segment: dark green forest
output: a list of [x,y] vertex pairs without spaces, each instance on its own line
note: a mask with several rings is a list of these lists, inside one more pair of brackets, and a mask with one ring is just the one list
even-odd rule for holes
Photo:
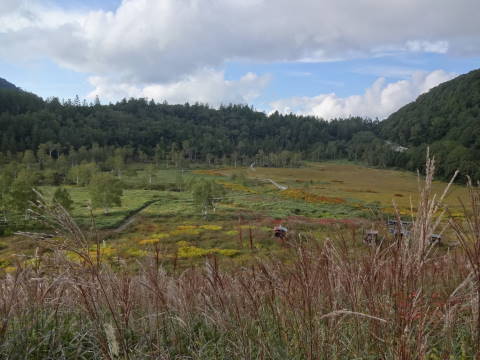
[[98,100],[89,104],[78,99],[62,101],[56,98],[45,99],[11,86],[0,87],[0,165],[15,162],[44,168],[56,163],[57,179],[65,179],[70,167],[93,162],[106,169],[114,167],[116,157],[121,157],[123,162],[148,162],[163,166],[186,167],[199,163],[214,166],[235,166],[255,164],[259,166],[300,166],[302,160],[331,160],[346,159],[381,167],[396,167],[411,170],[422,169],[427,145],[437,158],[439,177],[448,178],[458,167],[463,175],[469,175],[476,179],[480,178],[479,158],[480,149],[480,69],[436,87],[382,122],[358,117],[328,121],[312,117],[274,113],[269,115],[244,105],[221,106],[218,110],[202,104],[171,105],[144,99],[125,99],[115,104],[101,105]]
[[398,164],[412,170],[423,160],[421,154],[424,153],[427,144],[436,157],[442,177],[447,178],[458,168],[462,174],[468,174],[479,180],[480,176],[479,166],[480,152],[480,70],[476,70],[439,85],[419,97],[416,101],[405,106],[381,123],[381,129],[380,133],[383,138],[398,142],[402,145],[409,147],[407,163]]
[[[369,146],[384,146],[382,141],[370,142],[378,130],[378,122],[359,118],[342,120],[324,121],[316,118],[274,113],[268,116],[247,106],[239,105],[225,106],[215,109],[199,104],[170,105],[141,99],[124,100],[115,104],[106,105],[81,103],[77,100],[61,102],[55,98],[44,101],[33,94],[17,91],[1,90],[0,95],[0,150],[5,158],[23,156],[26,150],[32,150],[37,158],[46,153],[52,158],[57,159],[62,156],[75,157],[73,162],[92,161],[103,161],[118,148],[128,148],[129,161],[150,161],[154,159],[186,164],[194,162],[221,164],[236,162],[245,165],[255,161],[261,166],[288,166],[302,159],[320,160],[325,159],[338,159],[350,156],[360,159],[362,149],[348,146],[353,141],[367,141]],[[373,161],[385,162],[382,158]]]

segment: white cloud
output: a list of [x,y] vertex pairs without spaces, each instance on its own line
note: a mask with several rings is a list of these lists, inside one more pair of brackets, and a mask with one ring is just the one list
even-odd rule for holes
[[98,95],[102,101],[112,101],[127,97],[143,97],[161,102],[165,100],[171,103],[179,103],[192,102],[207,103],[213,106],[217,106],[221,104],[238,103],[249,103],[260,95],[262,89],[267,86],[271,78],[267,75],[259,76],[249,72],[238,80],[226,80],[223,72],[209,69],[200,71],[179,81],[166,84],[154,84],[141,87],[119,82],[112,81],[108,78],[98,77],[91,77],[90,82],[96,88],[87,97],[92,98]]
[[32,0],[2,0],[0,3],[0,34],[4,34],[5,45],[8,47],[11,43],[10,36],[15,37],[22,33],[25,39],[36,39],[40,37],[35,34],[36,31],[54,30],[58,31],[62,26],[81,22],[88,15],[75,11],[65,11],[59,8],[51,6],[47,7],[43,5],[38,1]]
[[17,0],[3,0],[0,4],[0,13],[4,16],[7,14],[18,11],[18,9],[22,7],[24,2],[25,1]]
[[296,97],[275,101],[270,104],[272,111],[279,111],[285,113],[293,112],[298,114],[313,115],[326,119],[339,118],[343,118],[351,116],[362,116],[383,119],[404,105],[414,100],[421,94],[426,92],[433,87],[452,78],[456,75],[441,70],[437,70],[429,73],[423,72],[415,72],[409,79],[388,83],[384,77],[378,79],[361,95],[356,95],[343,98],[333,93],[320,95],[313,97]]
[[[223,69],[226,62],[243,60],[262,62],[287,61],[330,61],[361,56],[374,56],[394,52],[424,52],[480,55],[480,23],[477,18],[480,11],[480,2],[476,0],[375,0],[363,1],[341,0],[225,0],[123,0],[116,11],[65,10],[46,0],[0,0],[0,58],[16,61],[34,57],[49,58],[64,66],[102,79],[103,84],[119,84],[122,93],[151,88],[175,98],[180,88],[188,95],[195,77],[206,69]],[[235,93],[230,87],[237,86],[247,92],[226,98],[248,98],[250,89],[245,89],[240,81],[229,87],[230,93]]]
[[409,51],[416,52],[426,52],[433,53],[444,54],[448,52],[449,44],[447,41],[432,41],[434,42],[426,41],[413,40],[408,42],[407,40],[406,47]]
[[369,55],[387,50],[444,53],[461,51],[466,42],[470,45],[466,51],[480,53],[480,24],[476,16],[480,11],[480,2],[476,0],[410,0],[394,1],[374,0],[366,2],[311,0],[191,0],[124,0],[114,13],[102,10],[79,13],[54,7],[38,0],[25,0],[22,6],[16,6],[12,0],[3,0],[10,11],[2,18],[16,21],[0,21],[1,55],[50,56],[62,64],[77,70],[104,75],[114,73],[127,81],[153,82],[166,82],[178,79],[204,68],[216,68],[231,59],[247,59],[259,61],[318,61]]

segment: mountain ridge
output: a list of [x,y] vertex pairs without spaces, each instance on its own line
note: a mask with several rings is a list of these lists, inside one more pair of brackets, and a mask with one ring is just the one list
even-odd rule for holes
[[0,89],[21,90],[17,87],[17,86],[12,83],[11,83],[5,79],[0,77]]
[[[467,147],[474,146],[480,150],[480,69],[477,69],[436,86],[426,93],[419,96],[415,101],[404,106],[381,122],[381,136],[389,140],[393,140],[404,146],[418,146],[424,143],[429,144],[443,140],[450,140],[458,142]],[[476,132],[471,132],[473,127]]]
[[406,105],[379,124],[378,134],[382,139],[392,141],[409,149],[394,162],[394,166],[401,167],[411,170],[422,168],[427,147],[436,160],[437,174],[446,179],[450,178],[458,168],[462,175],[469,175],[475,179],[480,179],[480,125],[480,69],[476,69],[437,86],[426,93],[421,95],[413,102]]

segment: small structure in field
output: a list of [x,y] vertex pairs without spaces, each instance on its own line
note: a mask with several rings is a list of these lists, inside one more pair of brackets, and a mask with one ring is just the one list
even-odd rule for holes
[[411,233],[411,229],[413,225],[413,222],[409,221],[400,220],[392,219],[388,219],[387,224],[389,233],[394,235],[396,239],[402,239],[405,237],[410,237]]
[[406,228],[410,228],[414,225],[413,224],[411,221],[407,221],[401,220],[399,221],[395,219],[388,219],[387,222],[387,226],[390,227],[396,227],[400,226]]
[[378,243],[380,239],[379,236],[379,232],[376,230],[366,230],[368,231],[364,232],[363,240],[365,243],[370,244]]
[[387,222],[387,226],[390,227],[394,227],[398,225],[398,221],[396,220],[388,219]]
[[274,227],[274,236],[283,240],[284,239],[286,238],[288,230],[286,227],[279,225],[278,225]]
[[435,243],[437,244],[441,243],[442,237],[440,234],[432,234],[430,239],[431,243]]
[[401,228],[400,229],[398,228],[393,227],[388,229],[389,233],[393,234],[398,240],[398,238],[402,239],[405,237],[410,237],[412,231]]

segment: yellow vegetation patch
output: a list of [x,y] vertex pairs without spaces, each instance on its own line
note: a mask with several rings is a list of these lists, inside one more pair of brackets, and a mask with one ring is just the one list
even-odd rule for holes
[[231,236],[238,235],[239,232],[236,230],[228,230],[230,231],[225,231],[224,234],[227,235]]
[[207,225],[209,224],[200,226],[201,229],[217,231],[222,229],[222,226],[216,225]]
[[24,265],[27,266],[31,266],[36,267],[40,265],[40,258],[36,256],[29,259],[25,260]]
[[15,271],[16,271],[16,267],[12,266],[7,266],[2,269],[7,273],[11,273]]
[[155,234],[151,237],[153,238],[160,239],[164,239],[169,237],[169,234],[167,233],[157,233],[159,234]]
[[168,238],[171,235],[164,233],[160,233],[162,234],[156,234],[152,235],[152,237],[148,239],[140,240],[139,243],[141,245],[149,245],[157,243],[162,239]]
[[[100,246],[100,255],[103,256],[111,256],[115,254],[116,253],[116,249],[112,247],[108,246],[102,246],[104,245]],[[98,249],[94,246],[90,248],[89,254],[95,254],[96,257],[97,250]]]
[[82,257],[76,253],[71,251],[67,251],[65,255],[66,255],[67,259],[74,262],[79,263],[83,261]]
[[466,215],[462,212],[458,211],[453,211],[455,212],[451,212],[450,215],[450,216],[455,217],[463,217]]
[[231,249],[222,249],[216,248],[208,249],[204,249],[196,247],[185,241],[177,241],[178,249],[177,254],[179,258],[192,258],[201,257],[213,254],[217,254],[227,256],[233,256],[239,253],[239,250]]
[[[99,250],[100,254],[100,258],[108,258],[116,254],[116,249],[111,247],[102,245]],[[71,261],[79,263],[83,261],[83,260],[82,256],[81,256],[75,252],[71,251],[68,251],[65,253],[67,258]],[[91,261],[96,261],[97,257],[97,250],[96,246],[91,246],[88,252],[88,256],[93,260]]]
[[200,230],[196,229],[177,229],[179,230],[174,230],[169,233],[172,235],[198,235],[200,234]]
[[190,246],[191,244],[189,242],[185,241],[178,241],[177,244],[177,246],[181,247]]
[[222,185],[226,188],[230,190],[237,191],[253,193],[257,193],[255,191],[245,186],[240,184],[222,181],[218,181],[218,183]]
[[182,246],[178,248],[178,252],[177,253],[179,258],[191,258],[205,256],[211,253],[207,250],[203,249],[193,246]]
[[148,252],[143,250],[131,248],[125,250],[125,254],[130,257],[144,257],[148,255]]

